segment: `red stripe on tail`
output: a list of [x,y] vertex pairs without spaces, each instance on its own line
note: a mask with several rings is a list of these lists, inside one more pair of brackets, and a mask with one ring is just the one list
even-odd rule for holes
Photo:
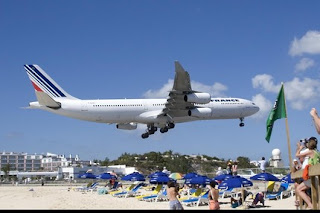
[[42,92],[42,91],[35,83],[31,81],[33,86],[34,87],[36,91],[38,91]]

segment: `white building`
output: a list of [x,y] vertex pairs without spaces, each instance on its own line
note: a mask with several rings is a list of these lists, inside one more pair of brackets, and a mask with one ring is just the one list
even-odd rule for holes
[[272,150],[272,155],[269,162],[270,166],[275,167],[275,168],[284,167],[284,164],[281,158],[281,153],[280,149],[277,148]]

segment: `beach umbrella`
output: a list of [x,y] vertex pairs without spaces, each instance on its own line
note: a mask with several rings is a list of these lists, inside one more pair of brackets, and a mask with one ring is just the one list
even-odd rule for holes
[[265,173],[260,173],[255,175],[251,177],[250,176],[250,180],[268,181],[281,181],[278,178],[270,173],[264,172]]
[[249,180],[243,177],[238,176],[234,176],[234,177],[229,178],[223,181],[218,185],[218,189],[222,189],[226,190],[227,189],[234,188],[249,187],[253,185],[252,181]]
[[160,171],[156,172],[155,172],[149,175],[148,178],[151,178],[161,176],[167,176],[168,178],[168,174]]
[[213,180],[218,181],[222,181],[233,177],[233,175],[229,174],[222,174],[220,175],[219,175],[213,178]]
[[91,173],[82,173],[84,174],[80,174],[79,173],[78,178],[87,179],[96,179],[97,177],[97,176]]
[[117,179],[117,177],[109,173],[103,173],[101,174],[100,174],[96,177],[99,179]]
[[183,179],[191,179],[193,177],[199,176],[197,173],[193,172],[189,173],[188,173],[183,176]]
[[134,172],[132,173],[127,175],[121,178],[121,180],[128,181],[145,181],[144,175],[138,172]]
[[168,176],[171,178],[175,180],[179,180],[183,178],[183,175],[181,173],[175,172],[177,173],[172,173]]
[[195,184],[204,185],[211,184],[209,183],[213,180],[207,177],[208,176],[204,176],[198,175],[200,176],[196,176],[189,179],[186,179],[185,184]]
[[151,183],[149,184],[165,184],[169,182],[170,180],[174,180],[172,179],[167,176],[161,175],[163,176],[157,176],[150,178],[149,182]]
[[[266,181],[281,181],[278,178],[270,173],[264,172],[265,173],[260,173],[250,177],[250,180],[264,181],[265,183],[265,191],[267,191]],[[266,193],[265,194],[266,196]]]
[[294,180],[291,179],[291,173],[288,173],[287,175],[283,177],[280,181],[283,183],[294,183]]

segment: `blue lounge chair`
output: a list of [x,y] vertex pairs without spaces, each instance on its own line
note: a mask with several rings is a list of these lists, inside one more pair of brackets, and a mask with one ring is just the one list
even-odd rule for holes
[[227,188],[229,189],[221,190],[219,192],[219,197],[221,198],[230,197],[233,193],[233,188]]
[[201,194],[200,196],[184,200],[181,201],[181,203],[187,206],[198,206],[203,203],[208,203],[209,201],[208,195],[210,191],[211,190],[207,190],[207,191]]
[[132,189],[127,191],[123,191],[118,193],[113,194],[114,197],[122,197],[126,198],[130,196],[134,196],[140,193],[138,190],[142,187],[142,185],[144,184],[140,183],[138,184],[133,188]]
[[150,202],[157,202],[161,200],[168,200],[167,193],[167,191],[165,187],[163,187],[161,191],[157,194],[143,197],[142,200]]
[[75,188],[74,190],[77,191],[82,191],[82,192],[86,191],[90,191],[96,189],[99,183],[97,182],[93,182],[95,183],[92,183],[89,187],[85,186]]
[[282,198],[287,197],[293,195],[293,193],[291,189],[289,187],[289,183],[281,183],[279,190],[276,192],[274,192],[266,193],[266,198],[271,200],[272,199],[284,199]]

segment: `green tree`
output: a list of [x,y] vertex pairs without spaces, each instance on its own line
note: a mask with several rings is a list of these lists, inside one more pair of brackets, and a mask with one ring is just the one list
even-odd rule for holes
[[239,156],[237,159],[238,163],[238,168],[249,168],[251,167],[250,160],[248,157]]
[[5,166],[0,169],[4,172],[4,177],[7,178],[8,178],[10,170],[10,164],[6,164]]

